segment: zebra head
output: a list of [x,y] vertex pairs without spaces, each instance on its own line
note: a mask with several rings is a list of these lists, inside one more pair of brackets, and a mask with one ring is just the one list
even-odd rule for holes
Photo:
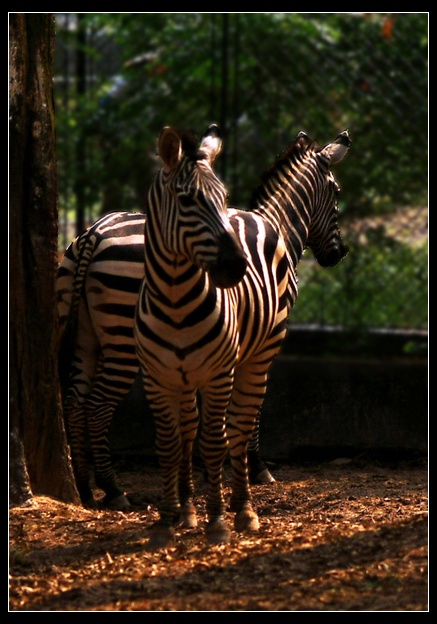
[[160,196],[157,201],[153,201],[153,188],[149,194],[148,211],[148,218],[153,217],[155,227],[159,228],[163,245],[175,258],[184,259],[191,262],[208,273],[213,284],[220,288],[230,288],[239,283],[246,273],[247,259],[239,239],[231,226],[227,212],[227,189],[214,173],[212,166],[221,149],[222,142],[219,129],[214,123],[207,130],[199,145],[189,135],[183,135],[168,126],[164,128],[158,138],[158,152],[163,164],[160,174]]
[[299,133],[298,137],[302,137],[312,142],[313,153],[318,165],[317,174],[319,196],[312,217],[306,246],[311,249],[318,263],[323,267],[332,267],[339,263],[348,253],[348,247],[343,243],[338,225],[338,200],[340,189],[330,169],[331,165],[335,165],[343,159],[352,142],[346,129],[332,142],[323,147],[316,146],[304,133]]

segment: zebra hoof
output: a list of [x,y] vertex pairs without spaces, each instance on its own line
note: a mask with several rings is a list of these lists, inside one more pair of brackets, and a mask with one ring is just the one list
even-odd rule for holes
[[88,509],[98,509],[98,505],[96,501],[92,495],[91,497],[83,501],[82,502],[83,506]]
[[269,468],[265,468],[259,473],[255,477],[252,482],[255,484],[268,484],[276,482],[276,481],[268,469]]
[[122,494],[110,500],[104,500],[104,504],[107,509],[113,510],[124,511],[130,509],[131,505],[125,494]]
[[226,523],[222,520],[218,520],[208,523],[205,531],[207,540],[209,544],[218,544],[229,543],[231,536],[231,532],[229,528]]
[[173,527],[164,526],[160,525],[155,525],[152,529],[150,537],[146,546],[146,550],[153,551],[174,546],[175,540],[175,532]]
[[186,508],[182,507],[180,514],[179,523],[180,527],[186,529],[192,529],[197,527],[197,518],[195,508],[191,506]]
[[235,517],[234,523],[234,527],[237,532],[257,532],[259,529],[259,520],[257,514],[252,510],[244,509],[237,513]]

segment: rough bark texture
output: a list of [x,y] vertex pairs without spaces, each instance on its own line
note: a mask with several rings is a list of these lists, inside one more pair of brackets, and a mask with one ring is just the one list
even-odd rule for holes
[[29,499],[32,494],[46,494],[71,503],[78,499],[69,460],[60,404],[56,362],[55,336],[56,332],[55,280],[57,256],[57,189],[54,109],[53,105],[52,74],[54,46],[54,19],[52,14],[32,14],[14,13],[9,15],[10,75],[10,346],[10,504],[20,504]]

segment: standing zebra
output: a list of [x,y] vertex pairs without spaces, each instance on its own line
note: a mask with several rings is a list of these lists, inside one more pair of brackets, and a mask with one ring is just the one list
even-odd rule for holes
[[[117,406],[131,388],[139,369],[134,347],[133,330],[134,314],[140,288],[144,275],[144,240],[145,214],[118,212],[104,216],[75,239],[68,247],[60,263],[57,278],[58,313],[59,319],[58,342],[59,371],[63,398],[63,405],[76,481],[82,504],[94,508],[96,504],[90,484],[90,472],[86,442],[88,434],[95,471],[96,484],[105,491],[104,506],[120,510],[129,508],[130,502],[117,483],[110,459],[108,434],[113,414]],[[249,460],[252,482],[269,483],[275,481],[259,456],[258,430],[250,441]],[[215,125],[210,132],[219,132]]]
[[[78,490],[83,504],[88,507],[96,507],[90,483],[90,473],[85,443],[87,432],[90,436],[96,482],[105,492],[104,504],[114,509],[126,509],[130,506],[128,499],[118,485],[111,465],[108,436],[112,416],[117,406],[131,388],[139,368],[133,341],[133,319],[139,291],[144,274],[144,236],[145,214],[118,212],[101,218],[73,241],[67,249],[59,266],[57,281],[59,324],[59,363],[65,418],[68,428],[72,458]],[[259,457],[258,429],[248,445],[251,480],[256,483],[269,483],[275,480]]]
[[108,435],[113,414],[118,404],[131,388],[139,369],[133,341],[133,319],[139,291],[144,274],[144,228],[145,218],[144,214],[114,213],[100,219],[74,240],[67,249],[59,265],[56,285],[57,289],[59,323],[58,336],[58,358],[64,417],[67,428],[76,483],[82,503],[88,507],[95,507],[96,503],[90,484],[90,469],[87,450],[87,436],[94,466],[96,483],[105,493],[104,506],[120,510],[130,508],[129,500],[117,484],[110,458]]
[[[339,189],[329,168],[343,158],[351,142],[346,131],[322,149],[302,132],[269,171],[255,194],[251,212],[230,210],[218,225],[215,207],[220,191],[215,175],[206,186],[201,185],[193,159],[207,172],[220,148],[220,138],[213,132],[206,136],[208,150],[194,155],[186,153],[177,134],[168,128],[161,134],[158,144],[163,167],[150,190],[146,204],[145,241],[145,274],[139,295],[134,324],[135,346],[142,371],[145,392],[155,418],[157,451],[163,483],[159,519],[152,528],[148,544],[150,550],[174,544],[174,525],[181,521],[184,526],[196,526],[191,468],[191,453],[199,422],[197,392],[201,394],[200,452],[208,474],[207,522],[206,535],[210,543],[229,542],[230,531],[224,517],[226,507],[223,493],[222,467],[228,449],[232,467],[231,511],[235,512],[234,527],[236,531],[258,531],[258,517],[252,506],[247,463],[247,445],[254,430],[267,386],[269,369],[286,335],[287,318],[298,293],[295,267],[307,245],[322,266],[334,266],[346,255],[347,249],[341,239],[337,223],[337,201]],[[227,247],[235,257],[235,244],[228,234],[233,228],[248,260],[220,257]],[[228,221],[227,236],[222,230]]]
[[[105,492],[105,505],[117,509],[126,509],[129,505],[129,501],[117,484],[110,460],[108,433],[113,413],[120,402],[130,389],[139,369],[133,342],[133,318],[139,290],[144,274],[144,237],[145,215],[119,212],[103,217],[72,242],[61,261],[57,281],[60,345],[59,361],[64,397],[64,414],[68,426],[72,457],[81,500],[87,506],[95,506],[90,480],[89,468],[85,444],[86,434],[89,430],[97,483]],[[293,201],[297,206],[297,200],[291,192],[289,177],[281,175],[280,169],[288,170],[299,153],[297,142],[298,138],[267,171],[254,195],[251,207],[256,210],[259,205],[264,212],[277,195],[282,196],[281,203],[289,215],[283,221],[283,227],[293,228],[292,223],[300,220],[299,214],[294,215]],[[249,443],[249,462],[252,481],[268,483],[273,480],[267,468],[259,460],[258,426]],[[297,227],[296,233],[304,230],[302,237],[296,240],[284,230],[284,234],[291,256],[289,260],[291,268],[296,266],[306,245],[310,215],[308,221]],[[291,308],[297,296],[297,285],[294,272],[290,272]],[[312,142],[306,139],[309,146]]]

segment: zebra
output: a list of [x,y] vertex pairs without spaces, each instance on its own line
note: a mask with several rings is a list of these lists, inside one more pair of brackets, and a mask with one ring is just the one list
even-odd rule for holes
[[[64,413],[76,482],[82,503],[89,508],[98,507],[90,483],[90,471],[86,443],[87,435],[94,465],[96,484],[105,491],[104,506],[112,509],[125,510],[130,507],[129,499],[119,486],[111,463],[108,436],[114,410],[131,388],[139,370],[139,364],[135,352],[133,337],[134,314],[140,288],[144,275],[144,239],[145,215],[141,213],[115,212],[104,216],[89,227],[68,246],[59,265],[56,282],[58,314],[58,361]],[[259,433],[257,428],[250,442],[248,451],[251,483],[271,483],[275,481],[264,462],[259,458]]]
[[[247,445],[254,430],[266,391],[270,367],[286,336],[288,316],[297,296],[296,265],[307,245],[322,266],[335,266],[349,251],[341,238],[337,223],[339,187],[329,169],[346,155],[351,142],[348,132],[344,131],[330,144],[320,147],[304,133],[300,133],[289,149],[276,162],[256,191],[250,211],[231,209],[227,212],[219,207],[222,190],[210,168],[221,147],[221,140],[215,129],[207,134],[197,155],[187,154],[180,138],[170,127],[160,135],[158,146],[163,168],[147,194],[145,228],[145,271],[136,308],[134,327],[135,348],[142,372],[144,389],[155,420],[156,446],[163,486],[158,519],[151,527],[147,548],[153,550],[174,545],[176,526],[197,527],[191,457],[194,442],[200,423],[200,451],[208,476],[206,539],[210,544],[229,543],[231,532],[226,519],[222,469],[226,454],[230,454],[232,473],[230,509],[234,514],[234,529],[238,532],[257,532],[259,520],[253,506],[247,466]],[[208,176],[207,193],[192,158]],[[243,251],[240,258],[232,235],[234,231]],[[200,414],[197,393],[202,397]],[[231,257],[225,258],[228,247]]]
[[144,213],[115,213],[104,216],[82,233],[68,246],[59,264],[56,282],[58,315],[58,365],[64,415],[76,482],[81,501],[85,507],[96,508],[97,504],[90,483],[90,467],[88,458],[87,437],[94,467],[96,485],[105,491],[104,506],[115,510],[126,510],[131,506],[126,494],[118,485],[111,462],[108,436],[113,414],[118,405],[131,388],[139,370],[133,342],[133,318],[139,290],[144,273]]
[[[60,348],[59,353],[60,374],[64,400],[64,412],[69,434],[72,459],[82,503],[89,508],[97,506],[90,484],[90,473],[85,443],[88,426],[92,442],[90,446],[96,473],[96,482],[105,492],[104,505],[114,509],[127,509],[130,505],[128,498],[117,484],[110,458],[108,434],[112,416],[117,406],[130,389],[137,375],[139,367],[133,343],[133,318],[139,290],[144,274],[144,237],[145,217],[143,213],[116,212],[102,217],[69,245],[60,263],[57,279]],[[256,210],[258,202],[269,203],[269,193],[281,192],[285,196],[290,193],[288,179],[274,176],[278,165],[277,160],[266,172],[252,199],[251,209]],[[251,483],[270,483],[275,480],[259,457],[259,422],[247,446]],[[306,247],[304,238],[296,243],[290,238],[288,245],[293,254],[289,265],[294,268],[300,259],[302,247]],[[297,296],[297,281],[294,277],[290,284],[292,292],[291,309]],[[276,183],[270,187],[271,178]]]

